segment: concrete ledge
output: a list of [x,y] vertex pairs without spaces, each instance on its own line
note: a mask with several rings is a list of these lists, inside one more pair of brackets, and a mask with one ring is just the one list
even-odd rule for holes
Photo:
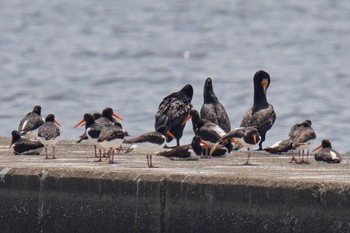
[[155,164],[161,167],[156,169],[145,168],[146,163],[144,155],[118,156],[119,165],[94,164],[87,145],[76,148],[76,145],[65,142],[61,146],[65,148],[69,147],[70,154],[62,153],[57,160],[46,161],[42,156],[9,156],[8,151],[0,153],[0,232],[178,232],[350,232],[350,190],[347,157],[344,164],[337,165],[319,164],[313,162],[309,165],[301,165],[289,164],[290,156],[273,156],[263,153],[256,153],[251,159],[257,166],[239,166],[244,160],[245,152],[225,158],[190,162],[174,162],[163,158],[155,157]]

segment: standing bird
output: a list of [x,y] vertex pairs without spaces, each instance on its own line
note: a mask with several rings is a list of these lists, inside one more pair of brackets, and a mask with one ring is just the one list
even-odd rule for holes
[[56,138],[61,135],[60,134],[60,130],[57,126],[62,126],[55,120],[55,116],[53,114],[49,114],[45,119],[45,123],[43,125],[38,128],[38,138],[40,142],[44,145],[46,154],[46,159],[48,159],[48,155],[47,150],[48,147],[52,146],[53,150],[52,159],[56,159],[55,154],[55,146],[57,142]]
[[[309,154],[309,149],[308,149],[314,142],[316,138],[316,133],[312,127],[311,126],[312,122],[310,120],[306,120],[300,124],[297,124],[292,127],[290,132],[289,133],[290,139],[292,142],[292,147],[298,150],[299,156],[300,157],[301,152],[302,154],[302,160],[296,161],[293,154],[293,156],[291,162],[294,161],[298,163],[302,163],[305,162],[304,159],[304,150],[307,149],[307,157]],[[307,164],[307,159],[306,162]]]
[[40,154],[44,147],[44,145],[39,141],[32,140],[24,138],[21,137],[19,131],[15,130],[13,131],[12,132],[12,140],[10,146],[11,147],[12,147],[14,151],[14,154],[19,155],[36,155]]
[[38,133],[37,130],[40,126],[44,124],[44,120],[41,116],[41,106],[38,105],[34,106],[34,107],[32,112],[27,113],[25,117],[21,120],[19,125],[18,127],[18,131],[19,131],[21,136],[28,139],[34,139],[36,138]]
[[207,78],[204,85],[204,102],[201,109],[200,114],[200,115],[202,119],[206,119],[218,125],[227,133],[231,131],[231,124],[227,113],[223,105],[220,103],[213,90],[212,80],[211,78]]
[[191,144],[183,145],[179,146],[167,151],[163,151],[158,154],[158,155],[166,157],[173,159],[193,160],[197,160],[200,159],[203,153],[203,149],[201,145],[202,142],[205,146],[207,144],[201,140],[200,136],[194,136],[192,140]]
[[112,125],[108,126],[104,126],[98,138],[98,142],[100,146],[104,149],[108,151],[109,164],[113,164],[114,163],[113,158],[114,160],[114,152],[116,148],[120,149],[121,144],[122,145],[124,137],[129,135],[128,134],[125,130],[124,130],[119,122],[116,122]]
[[95,119],[97,123],[101,124],[105,126],[109,126],[112,125],[116,122],[119,122],[114,118],[117,118],[121,120],[123,120],[124,119],[115,113],[114,112],[112,108],[108,107],[102,111],[102,116],[97,119]]
[[[185,120],[189,113],[192,108],[191,102],[193,95],[193,88],[191,84],[186,84],[180,91],[172,93],[164,98],[160,104],[157,112],[155,115],[155,129],[162,125],[166,125],[168,129],[175,137],[177,142],[177,146],[181,145],[180,144],[180,139],[182,136],[185,125],[182,125],[183,121]],[[167,142],[172,141],[173,137],[167,137]]]
[[230,132],[221,138],[216,144],[210,151],[211,155],[215,150],[218,145],[223,143],[231,141],[241,146],[243,146],[247,147],[248,151],[248,157],[246,162],[245,165],[250,165],[249,163],[249,159],[251,155],[251,151],[254,147],[256,145],[260,142],[261,138],[258,131],[255,128],[251,127],[242,127],[235,129]]
[[315,160],[317,161],[321,161],[329,163],[340,163],[342,160],[342,158],[339,152],[338,152],[333,149],[330,141],[326,139],[327,140],[322,140],[322,144],[313,150],[313,152],[318,150],[321,149],[321,150],[314,155]]
[[[171,136],[169,137],[175,138],[175,136],[169,131],[165,125],[161,125],[153,132],[146,133],[134,138],[124,140],[123,144],[132,144],[130,148],[129,149],[131,150],[135,148],[136,148],[141,151],[146,152],[147,163],[149,168],[153,168],[152,159],[152,153],[158,152],[162,150],[164,148],[166,141],[166,135]],[[128,152],[127,150],[126,153]]]
[[[86,129],[83,134],[79,136],[80,139],[76,142],[79,143],[84,140],[88,140],[88,137],[86,133]],[[102,117],[102,114],[100,113],[95,113],[94,112],[93,117],[95,120],[95,121],[101,117]],[[84,123],[79,126],[82,126],[86,124],[84,121]],[[96,150],[95,153],[96,155]]]
[[[96,157],[97,157],[96,147],[100,148],[100,146],[98,142],[98,139],[102,130],[104,126],[103,125],[96,122],[94,118],[90,113],[86,113],[81,121],[77,123],[74,127],[75,128],[85,124],[85,128],[86,134],[90,143],[94,145],[95,158]],[[100,149],[100,156],[99,160],[95,161],[96,162],[101,162],[102,160],[102,154]]]
[[260,70],[255,73],[254,78],[254,102],[252,107],[247,110],[242,119],[240,127],[253,127],[257,129],[261,137],[259,145],[259,150],[262,150],[262,144],[265,140],[266,135],[267,131],[271,128],[275,121],[276,115],[272,105],[267,102],[266,96],[266,92],[270,84],[270,77],[268,73],[264,71]]

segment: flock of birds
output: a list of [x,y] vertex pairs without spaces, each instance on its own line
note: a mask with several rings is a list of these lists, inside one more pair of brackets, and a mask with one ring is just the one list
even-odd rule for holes
[[[185,85],[182,89],[167,96],[162,100],[155,115],[155,131],[142,134],[133,138],[128,138],[128,134],[117,119],[124,120],[110,108],[105,108],[102,113],[86,113],[81,121],[73,127],[85,126],[85,130],[78,141],[87,140],[94,146],[95,157],[100,157],[96,162],[102,161],[102,155],[109,159],[109,163],[114,163],[114,155],[115,151],[127,153],[135,149],[146,153],[148,167],[153,167],[152,158],[153,153],[174,159],[196,160],[203,157],[220,156],[222,157],[245,146],[249,150],[247,160],[245,164],[249,165],[251,150],[258,145],[259,149],[272,153],[279,153],[292,151],[292,157],[291,161],[299,164],[308,163],[309,148],[316,139],[316,133],[311,126],[311,120],[306,120],[299,124],[292,126],[287,139],[280,141],[269,147],[263,148],[262,144],[265,140],[267,131],[271,130],[276,118],[276,114],[272,105],[267,102],[266,93],[271,81],[269,74],[261,69],[254,74],[254,99],[253,106],[249,108],[243,116],[239,128],[231,130],[231,125],[229,117],[224,107],[219,101],[213,90],[212,78],[207,78],[204,85],[204,102],[200,112],[194,109],[191,103],[193,95],[193,87],[189,84]],[[43,120],[40,106],[35,106],[32,112],[28,113],[20,122],[18,129],[13,131],[11,144],[15,154],[40,154],[44,148],[48,160],[48,148],[52,146],[52,158],[55,158],[55,146],[60,135],[59,123],[55,120],[55,116],[51,113]],[[313,151],[320,150],[314,155],[316,160],[331,163],[340,163],[342,159],[339,153],[333,149],[329,140],[323,140],[321,145]],[[186,122],[191,118],[194,134],[191,144],[185,145],[179,145]],[[166,143],[176,139],[176,146],[172,148],[167,147]],[[306,161],[304,158],[305,154],[306,150]],[[298,154],[299,158],[294,157]]]

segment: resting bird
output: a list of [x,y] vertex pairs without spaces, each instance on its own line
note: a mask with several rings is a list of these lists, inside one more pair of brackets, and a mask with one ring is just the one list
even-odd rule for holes
[[[210,121],[205,119],[201,119],[198,112],[194,109],[192,109],[189,115],[182,124],[184,124],[190,119],[192,119],[192,124],[194,133],[199,136],[202,138],[201,139],[207,142],[216,143],[219,139],[225,135],[226,135],[226,133],[221,127],[214,123]],[[228,150],[228,152],[232,152],[230,151],[235,150],[240,146],[234,145],[232,145],[232,143],[228,143],[224,145]]]
[[231,131],[231,124],[227,113],[223,105],[220,103],[213,90],[212,80],[211,78],[207,78],[205,82],[204,89],[204,102],[200,111],[200,115],[202,119],[206,119],[218,125],[219,126],[227,133]]
[[315,153],[314,157],[316,161],[321,161],[329,163],[340,163],[342,160],[340,153],[333,149],[330,141],[326,139],[327,140],[322,140],[322,144],[313,150],[313,152],[318,150],[321,149],[321,150],[316,153]]
[[124,119],[115,113],[114,112],[112,108],[108,107],[102,111],[102,116],[97,119],[95,119],[96,122],[105,126],[109,126],[114,124],[112,123],[119,122],[114,118],[117,118],[121,120],[123,120]]
[[41,106],[37,105],[35,107],[34,105],[33,111],[26,114],[26,116],[21,120],[19,125],[18,127],[18,131],[19,131],[21,136],[28,139],[35,139],[37,136],[37,130],[40,126],[44,124],[44,121],[42,117],[41,116]]
[[257,129],[261,137],[259,145],[259,150],[262,150],[262,144],[265,140],[266,135],[267,131],[271,128],[275,121],[276,115],[272,105],[267,102],[266,96],[266,92],[270,84],[270,78],[269,74],[264,71],[260,70],[255,73],[254,78],[254,102],[252,107],[247,110],[242,119],[240,127],[253,127]]
[[216,144],[210,151],[210,154],[212,154],[218,145],[223,143],[226,142],[231,141],[241,146],[243,146],[247,147],[248,151],[248,157],[246,162],[245,165],[250,165],[249,163],[249,159],[251,155],[251,151],[254,147],[256,145],[260,142],[261,138],[256,128],[250,127],[241,127],[236,129],[235,129],[230,132],[221,138]]
[[316,133],[311,126],[312,122],[310,120],[306,120],[300,124],[297,124],[292,127],[290,132],[289,133],[290,139],[292,142],[292,147],[298,150],[299,156],[300,157],[301,152],[302,154],[302,160],[297,161],[294,157],[294,154],[291,162],[294,161],[300,163],[306,162],[306,164],[308,160],[304,161],[304,150],[307,149],[307,157],[309,154],[309,149],[308,151],[309,146],[313,144],[316,138]]
[[[60,136],[60,129],[57,127],[62,126],[55,120],[55,116],[53,114],[49,114],[45,119],[45,123],[38,128],[38,138],[40,142],[44,145],[46,154],[46,159],[48,159],[48,155],[47,150],[48,147],[52,147],[53,149],[52,159],[56,159],[55,154],[55,146],[57,142],[57,137]],[[55,125],[56,123],[58,126]]]
[[173,159],[190,160],[196,160],[200,159],[203,151],[201,144],[201,143],[206,144],[206,143],[200,140],[202,139],[198,136],[194,136],[192,140],[191,144],[178,146],[170,150],[164,151],[159,152],[158,155],[166,157]]
[[[102,130],[104,126],[101,124],[96,122],[94,118],[90,113],[86,113],[81,121],[77,123],[74,127],[75,128],[81,126],[85,124],[85,128],[86,136],[88,137],[88,141],[94,146],[95,157],[99,157],[97,155],[96,148],[101,148],[99,142],[98,144],[98,139]],[[95,161],[96,162],[101,162],[102,160],[102,154],[100,149],[99,153],[100,152],[99,160]]]
[[[79,143],[84,140],[88,140],[88,137],[86,133],[86,129],[83,134],[79,136],[80,139],[76,142]],[[95,113],[94,112],[93,117],[95,120],[95,121],[101,117],[102,117],[102,114],[100,113]],[[84,123],[79,126],[82,126],[86,124],[84,121]],[[96,152],[95,150],[95,155],[97,158]]]
[[152,153],[155,153],[160,151],[164,148],[166,141],[166,135],[170,135],[168,136],[173,137],[175,136],[169,131],[165,125],[161,125],[155,130],[157,131],[141,134],[140,136],[133,138],[124,140],[122,144],[127,144],[131,145],[129,149],[125,152],[128,153],[128,150],[132,150],[135,148],[146,153],[147,163],[149,168],[153,168],[154,167],[152,163]]
[[[185,125],[182,125],[183,121],[185,120],[189,113],[192,108],[191,102],[193,95],[193,87],[189,84],[187,84],[179,91],[166,96],[160,104],[157,112],[155,115],[155,129],[162,125],[166,125],[168,129],[175,137],[177,142],[177,146],[181,145],[180,144],[180,139],[182,136]],[[170,142],[173,138],[167,136],[167,142]]]
[[292,141],[288,138],[289,139],[282,140],[277,142],[271,146],[269,147],[264,148],[264,150],[270,153],[275,154],[281,153],[284,152],[288,152],[289,150],[293,150]]
[[39,141],[32,140],[24,138],[21,137],[19,131],[15,130],[13,131],[12,132],[12,140],[10,145],[13,149],[14,154],[19,155],[36,155],[40,154],[44,147],[44,145]]
[[104,126],[98,138],[98,142],[100,146],[104,149],[108,151],[109,164],[113,164],[114,162],[114,152],[116,148],[120,149],[121,144],[122,145],[124,137],[129,135],[128,134],[125,130],[124,130],[119,122],[116,122],[112,125],[108,126]]

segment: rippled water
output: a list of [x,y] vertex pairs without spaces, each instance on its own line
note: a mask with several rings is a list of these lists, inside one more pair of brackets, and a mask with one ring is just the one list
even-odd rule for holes
[[[350,58],[350,2],[329,0],[309,1],[240,1],[205,1],[201,0],[185,1],[140,1],[134,0],[114,1],[110,0],[94,1],[90,0],[70,1],[66,0],[38,1],[2,1],[0,9],[0,91],[0,135],[9,136],[12,129],[17,128],[20,118],[38,104],[42,105],[43,115],[53,112],[61,125],[61,139],[75,139],[84,129],[72,129],[73,125],[87,112],[100,111],[105,107],[110,106],[125,119],[123,126],[133,136],[153,129],[155,112],[163,97],[189,83],[193,84],[195,91],[193,101],[194,107],[199,110],[203,102],[202,92],[205,78],[209,76],[213,78],[215,92],[228,111],[233,127],[238,126],[242,115],[252,103],[253,74],[261,68],[270,73],[272,81],[268,93],[268,100],[274,107],[278,118],[267,136],[266,146],[286,136],[291,126],[307,118],[311,119],[318,135],[317,145],[324,138],[331,139],[334,147],[343,152],[349,151],[349,118]],[[193,133],[188,124],[182,142],[189,142]]]

